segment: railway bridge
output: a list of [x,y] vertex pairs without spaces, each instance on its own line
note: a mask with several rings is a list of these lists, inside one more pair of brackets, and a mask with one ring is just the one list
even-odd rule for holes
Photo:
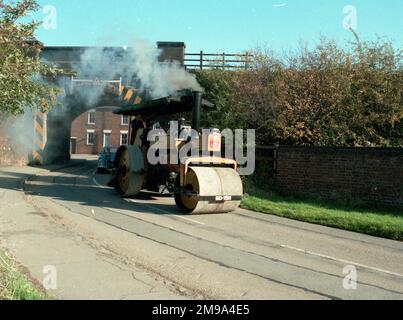
[[[125,74],[123,63],[127,63],[129,56],[127,48],[121,47],[44,47],[41,53],[41,58],[45,63],[49,63],[65,70],[74,72],[75,76],[70,77],[62,76],[56,80],[58,86],[63,89],[63,93],[59,98],[59,105],[48,113],[36,113],[34,117],[34,147],[30,159],[31,163],[42,164],[65,161],[70,158],[70,134],[72,122],[84,112],[100,107],[120,107],[131,104],[138,104],[142,99],[133,87],[134,79],[129,75]],[[157,46],[161,50],[160,61],[178,61],[182,66],[184,62],[185,46],[184,42],[158,42]]]

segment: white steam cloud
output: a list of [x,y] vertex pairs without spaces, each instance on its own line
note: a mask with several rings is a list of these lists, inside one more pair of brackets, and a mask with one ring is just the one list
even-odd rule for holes
[[159,50],[149,45],[143,41],[137,40],[131,52],[130,56],[132,57],[133,65],[133,72],[140,81],[142,88],[150,91],[150,95],[154,98],[164,97],[172,94],[180,90],[187,89],[198,91],[202,90],[195,77],[195,76],[189,73],[177,62],[170,62],[160,63],[158,58],[160,54]]
[[25,156],[33,151],[37,151],[38,148],[35,147],[33,142],[34,122],[34,115],[33,111],[29,108],[25,108],[24,114],[17,116],[11,116],[6,119],[3,123],[6,130],[7,135],[10,142],[13,147],[13,151],[16,155],[21,156]]
[[155,99],[172,95],[181,90],[185,90],[204,91],[196,79],[195,75],[189,73],[177,62],[160,62],[159,58],[161,51],[143,40],[136,40],[131,48],[123,47],[121,49],[99,48],[89,48],[81,55],[80,78],[98,79],[107,80],[115,80],[122,77],[131,81],[129,84],[147,92],[150,97]]

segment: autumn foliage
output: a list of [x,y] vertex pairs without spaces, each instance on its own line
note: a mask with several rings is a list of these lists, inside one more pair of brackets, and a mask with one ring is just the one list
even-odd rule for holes
[[254,66],[251,70],[238,72],[217,70],[202,71],[198,73],[199,81],[206,90],[207,97],[217,104],[217,110],[206,115],[204,120],[206,125],[235,128],[257,128],[258,143],[265,145],[276,143],[289,145],[346,146],[403,146],[403,76],[402,51],[396,50],[390,42],[379,39],[373,42],[362,42],[358,40],[347,48],[341,48],[334,41],[322,39],[319,45],[312,49],[304,47],[281,58],[275,57],[273,53],[261,50],[255,52]]

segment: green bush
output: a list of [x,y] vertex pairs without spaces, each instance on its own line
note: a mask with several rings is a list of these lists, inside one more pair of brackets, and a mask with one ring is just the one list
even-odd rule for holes
[[403,146],[403,74],[402,51],[394,48],[390,42],[379,39],[373,42],[355,42],[347,49],[340,48],[334,41],[324,39],[313,49],[303,47],[284,58],[276,58],[272,53],[261,50],[256,50],[253,68],[247,71],[206,70],[197,73],[200,83],[206,90],[206,96],[218,106],[217,110],[206,115],[203,124],[224,128],[253,128],[257,130],[257,143],[265,145],[276,143],[283,144],[329,146]]

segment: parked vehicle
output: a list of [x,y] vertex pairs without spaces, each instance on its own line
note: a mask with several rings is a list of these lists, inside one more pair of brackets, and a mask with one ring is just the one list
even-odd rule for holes
[[97,168],[97,173],[103,173],[107,172],[113,168],[116,154],[118,148],[116,147],[104,147],[102,151],[99,156]]

